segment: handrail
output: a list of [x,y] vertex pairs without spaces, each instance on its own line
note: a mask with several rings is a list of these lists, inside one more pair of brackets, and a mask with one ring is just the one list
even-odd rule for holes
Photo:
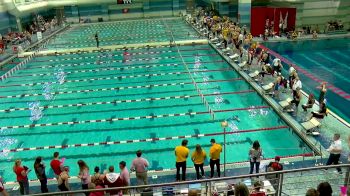
[[214,182],[221,181],[238,179],[247,178],[257,177],[261,176],[270,175],[284,174],[300,172],[319,170],[326,169],[330,169],[342,167],[346,167],[350,168],[350,164],[342,164],[338,165],[330,165],[326,166],[310,167],[306,168],[294,169],[279,171],[271,172],[267,172],[255,174],[250,174],[235,176],[216,178],[209,179],[195,180],[180,182],[163,183],[159,184],[146,185],[136,186],[120,187],[110,188],[96,189],[82,190],[78,190],[62,192],[43,193],[37,194],[31,194],[34,196],[41,196],[69,194],[81,193],[94,192],[98,191],[100,192],[104,191],[121,190],[140,189],[151,188],[159,187],[172,186],[183,185],[188,184]]

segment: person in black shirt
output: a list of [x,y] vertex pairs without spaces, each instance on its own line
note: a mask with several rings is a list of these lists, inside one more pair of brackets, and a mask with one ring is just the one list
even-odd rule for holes
[[327,111],[326,104],[323,102],[321,102],[319,107],[319,111],[317,112],[312,112],[312,117],[313,117],[317,118],[322,119],[327,115]]
[[99,48],[99,39],[98,32],[96,32],[95,37],[97,48]]
[[40,156],[36,158],[34,165],[34,170],[36,174],[36,175],[39,180],[41,184],[41,192],[43,193],[47,193],[48,191],[47,182],[47,178],[45,172],[45,166],[43,162],[42,161],[42,156],[41,158]]

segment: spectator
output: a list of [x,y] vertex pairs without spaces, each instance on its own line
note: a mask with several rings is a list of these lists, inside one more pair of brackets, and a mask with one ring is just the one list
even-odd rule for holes
[[[89,182],[90,184],[91,182],[91,178],[89,172],[89,168],[86,163],[82,160],[79,160],[77,163],[79,167],[79,171],[78,178],[80,178],[81,179],[82,187],[83,190],[88,189]],[[85,195],[89,195],[89,193],[85,193]]]
[[149,162],[145,159],[141,157],[142,155],[142,151],[140,150],[139,149],[136,153],[137,157],[132,161],[132,164],[130,170],[136,172],[137,184],[138,185],[146,185],[148,184],[147,169],[149,166]]
[[[105,187],[108,188],[121,187],[123,186],[123,182],[121,178],[120,179],[120,174],[115,173],[114,170],[114,166],[110,166],[109,168],[109,172],[105,175],[104,182]],[[109,196],[118,196],[122,193],[121,192],[120,190],[114,190],[110,191],[105,191],[111,195]]]
[[[191,158],[194,163],[195,168],[196,172],[197,179],[202,179],[200,178],[204,177],[204,170],[203,165],[204,167],[204,161],[206,158],[206,153],[201,147],[198,143],[196,146],[196,150],[193,153]],[[200,176],[199,170],[201,170],[201,174]]]
[[45,165],[42,160],[42,156],[41,158],[40,156],[36,158],[34,165],[34,170],[39,181],[40,181],[41,187],[41,192],[43,193],[47,193],[48,191],[47,183],[47,179],[45,171]]
[[319,196],[319,194],[317,190],[313,188],[311,188],[307,190],[306,195],[307,196]]
[[64,167],[63,166],[64,162],[63,164],[64,159],[60,160],[59,159],[59,152],[54,152],[53,157],[54,155],[54,159],[51,161],[50,165],[55,175],[56,179],[58,179],[58,175],[62,172]]
[[69,172],[69,167],[65,166],[67,167],[63,167],[63,171],[58,175],[57,183],[58,181],[58,189],[61,191],[68,191],[70,190],[69,183],[69,177],[70,179]]
[[312,108],[315,102],[315,99],[313,94],[311,93],[308,98],[308,100],[306,104],[302,105],[303,110],[304,110],[306,113],[307,109]]
[[0,192],[2,195],[3,196],[9,196],[9,195],[4,186],[3,183],[2,179],[0,177]]
[[[331,145],[327,150],[330,154],[329,158],[326,164],[327,165],[332,165],[330,164],[338,165],[339,163],[340,156],[342,151],[342,144],[340,138],[340,134],[334,134],[333,141]],[[341,174],[342,174],[341,168],[337,168],[338,173]]]
[[176,176],[176,180],[179,181],[180,181],[180,167],[182,170],[182,180],[185,181],[186,179],[186,160],[188,156],[189,152],[189,149],[187,148],[188,140],[183,140],[181,146],[177,146],[175,149],[176,163],[176,170],[177,168]]
[[239,183],[235,185],[234,188],[234,195],[237,196],[249,196],[249,191],[248,187],[244,184],[243,183]]
[[94,173],[95,172],[91,177],[91,183],[92,183],[96,185],[95,181],[98,180],[104,181],[103,180],[103,176],[100,172],[100,169],[97,165],[94,169]]
[[29,184],[27,175],[31,170],[27,168],[29,167],[23,166],[21,164],[21,159],[20,161],[19,159],[15,161],[15,164],[13,168],[13,172],[15,173],[17,178],[17,182],[19,183],[20,189],[20,194],[23,195],[28,195],[29,193]]
[[252,174],[255,166],[256,173],[259,173],[259,168],[262,155],[262,150],[258,141],[254,141],[252,148],[249,150],[250,164],[250,174]]
[[[130,186],[130,175],[128,169],[126,167],[126,163],[125,161],[121,161],[119,164],[120,172],[120,177],[123,183],[123,186]],[[128,193],[128,190],[123,190],[123,193],[126,194]]]
[[[104,188],[103,185],[103,184],[102,180],[98,179],[96,179],[94,183],[95,185],[94,189],[100,189]],[[95,192],[90,192],[89,196],[104,196],[104,191],[93,191]]]
[[323,119],[326,115],[327,117],[327,111],[326,104],[323,102],[321,102],[319,106],[319,110],[318,112],[312,111],[314,112],[310,112],[312,113],[312,117],[318,118],[319,119]]
[[254,189],[253,190],[251,194],[249,195],[252,196],[264,196],[266,195],[265,192],[264,192],[259,189],[263,188],[263,186],[262,182],[258,181],[256,181],[253,186]]
[[318,100],[320,104],[325,102],[325,95],[327,91],[326,84],[326,82],[323,82],[321,85],[320,93],[319,98],[319,100]]
[[210,163],[211,173],[210,177],[213,178],[214,174],[214,167],[216,164],[216,166],[218,177],[220,177],[220,155],[222,151],[222,149],[221,145],[216,143],[215,139],[211,139],[210,141],[212,146],[211,145],[210,152]]
[[319,184],[317,188],[317,190],[319,194],[319,196],[332,196],[333,191],[331,185],[327,182],[323,182]]
[[267,167],[269,168],[270,166],[273,170],[274,171],[281,171],[283,170],[283,166],[284,165],[280,164],[280,157],[278,156],[276,156],[273,162],[270,162]]

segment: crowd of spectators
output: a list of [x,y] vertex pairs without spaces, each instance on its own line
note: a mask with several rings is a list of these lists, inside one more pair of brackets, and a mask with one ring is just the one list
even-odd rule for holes
[[5,52],[5,51],[9,46],[25,44],[29,45],[33,42],[32,36],[38,32],[44,33],[45,32],[50,32],[54,30],[57,25],[57,21],[56,18],[50,19],[46,19],[46,20],[41,16],[40,15],[35,18],[33,22],[27,25],[26,26],[24,31],[22,32],[12,32],[12,31],[5,34],[4,35],[0,34],[0,46],[1,44],[0,50],[0,54]]

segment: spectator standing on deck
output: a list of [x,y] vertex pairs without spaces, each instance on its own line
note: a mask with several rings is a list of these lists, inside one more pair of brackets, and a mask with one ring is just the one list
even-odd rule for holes
[[[326,164],[327,165],[332,165],[330,164],[338,165],[339,163],[340,156],[342,151],[342,144],[340,138],[340,134],[336,134],[338,133],[334,134],[333,140],[330,147],[327,150],[330,154],[329,158]],[[338,173],[341,174],[342,174],[341,168],[337,168]]]
[[48,191],[47,183],[47,179],[45,171],[45,165],[42,160],[42,156],[41,158],[40,156],[36,158],[34,165],[34,170],[39,181],[40,181],[41,187],[41,192],[43,193],[47,193]]
[[255,166],[256,173],[260,173],[259,172],[260,163],[262,155],[262,150],[258,141],[254,141],[252,148],[249,150],[250,164],[250,174],[252,174]]
[[[127,187],[125,186],[130,186],[130,174],[126,166],[126,162],[125,161],[121,161],[119,164],[120,172],[120,177],[122,181],[123,185],[123,186]],[[123,193],[126,194],[130,191],[128,190],[123,190]]]
[[[105,173],[104,184],[106,188],[122,187],[123,186],[123,182],[121,178],[120,179],[120,174],[114,172],[114,166],[110,166],[109,169],[109,171],[106,175]],[[119,190],[115,190],[111,191],[105,191],[111,195],[109,196],[117,196],[121,194],[121,191]]]
[[182,181],[185,181],[186,179],[186,160],[189,154],[189,149],[187,148],[188,140],[183,140],[181,144],[181,146],[177,146],[175,149],[176,163],[176,167],[177,171],[176,174],[176,180],[179,181],[180,181],[180,168],[182,171]]
[[211,145],[210,152],[210,163],[211,173],[210,177],[213,178],[214,174],[214,166],[216,166],[218,177],[220,177],[220,155],[222,151],[222,147],[221,145],[216,143],[215,139],[211,139],[210,141],[212,146]]
[[[201,147],[198,143],[195,150],[192,154],[191,158],[194,163],[195,168],[196,172],[197,179],[200,179],[204,177],[204,167],[203,169],[204,162],[206,158],[206,153]],[[201,170],[201,174],[200,175],[199,170]]]
[[321,103],[325,101],[325,95],[327,91],[326,84],[326,82],[323,82],[321,85],[320,93],[319,100],[318,99],[319,103]]
[[[91,178],[89,172],[89,168],[86,163],[82,160],[79,160],[77,163],[79,167],[79,171],[78,178],[82,179],[81,180],[82,185],[82,189],[84,190],[88,189],[89,182],[90,184],[91,182]],[[85,195],[89,195],[89,193],[85,193]]]
[[130,170],[136,172],[137,184],[138,185],[146,185],[148,184],[147,169],[149,166],[149,162],[145,159],[141,157],[142,155],[142,151],[140,150],[139,149],[136,153],[137,157],[132,161],[132,164]]
[[58,179],[58,176],[63,170],[64,159],[60,160],[59,159],[59,152],[54,152],[53,157],[54,155],[54,159],[51,161],[50,165],[55,175],[56,179]]
[[13,168],[13,172],[15,173],[17,178],[17,182],[19,183],[20,189],[20,194],[23,195],[28,195],[29,193],[29,183],[27,175],[31,170],[26,167],[21,165],[21,159],[20,161],[19,159],[15,161],[15,164]]

